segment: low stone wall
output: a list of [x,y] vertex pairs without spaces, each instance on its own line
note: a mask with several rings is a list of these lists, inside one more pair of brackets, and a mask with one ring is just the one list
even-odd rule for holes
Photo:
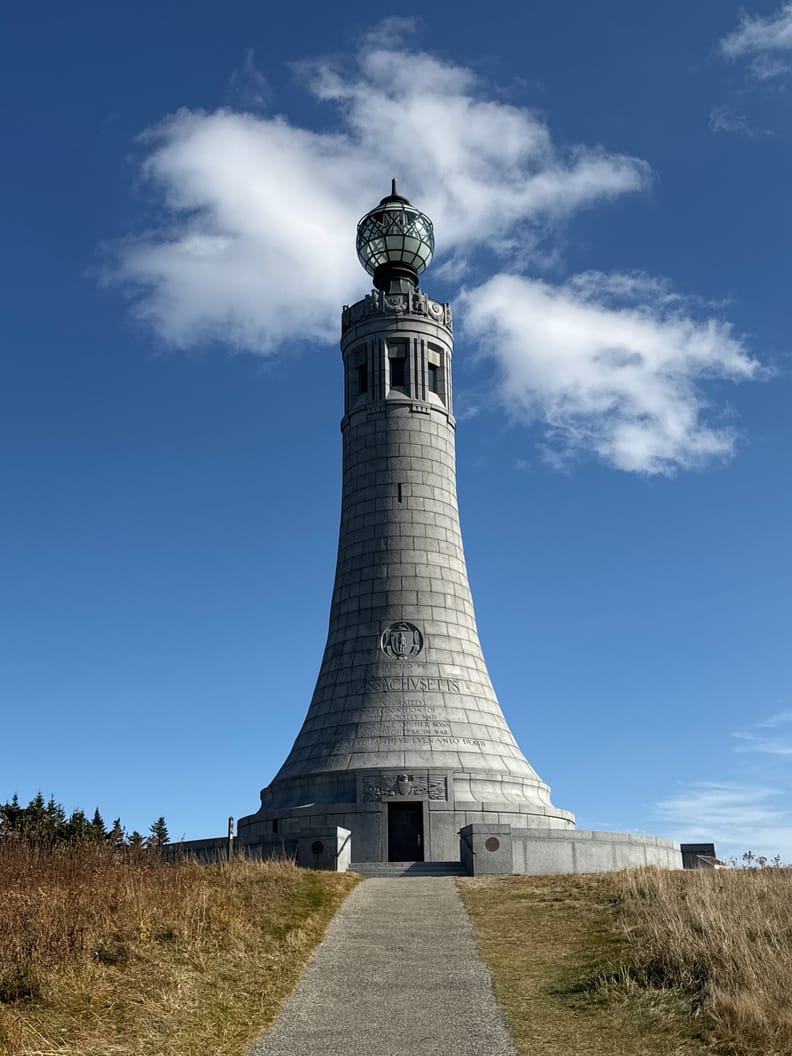
[[348,870],[351,859],[351,831],[341,827],[331,828],[302,829],[299,835],[297,855],[297,864],[305,868],[343,872]]
[[176,842],[167,844],[161,849],[169,858],[188,857],[193,858],[205,864],[228,860],[228,837],[218,837]]
[[[233,840],[232,852],[233,856],[242,856],[250,858],[282,858],[297,859],[298,833],[283,836],[273,835],[264,837],[254,844],[247,844],[237,839]],[[176,842],[168,844],[162,849],[170,857],[191,857],[205,864],[210,864],[228,860],[228,836]]]
[[343,872],[348,870],[351,859],[351,832],[344,827],[323,827],[305,828],[292,833],[261,835],[256,839],[247,841],[236,840],[235,853],[251,858],[291,858],[302,868]]
[[513,874],[536,875],[614,871],[632,867],[652,865],[662,868],[681,869],[683,864],[680,845],[674,841],[657,837],[600,831],[547,829],[475,824],[466,826],[460,831],[460,853],[462,862],[469,875],[496,875]]

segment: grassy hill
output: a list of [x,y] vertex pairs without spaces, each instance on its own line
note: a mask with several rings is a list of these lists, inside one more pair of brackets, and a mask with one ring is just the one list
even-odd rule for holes
[[[0,841],[0,1056],[240,1056],[272,1020],[333,915],[358,877],[298,870],[288,862],[255,863],[242,860],[210,866],[167,861],[155,853],[90,844],[63,844],[44,850],[17,841]],[[520,1052],[528,1056],[676,1056],[792,1056],[792,871],[781,869],[665,873],[651,870],[579,876],[464,879],[458,882]]]
[[168,863],[156,853],[115,850],[105,845],[64,843],[47,850],[9,841],[0,842],[0,1056],[59,1054],[78,1056],[240,1056],[271,1021],[342,900],[358,879],[352,876],[304,871],[287,862],[256,863],[242,860],[210,866],[187,862]]
[[606,1056],[685,1056],[706,1052],[734,1056],[792,1056],[792,870],[771,868],[709,871],[632,870],[615,874],[461,880],[461,891],[476,928],[482,953],[492,972],[496,993],[508,1016],[519,1050],[527,1056]]

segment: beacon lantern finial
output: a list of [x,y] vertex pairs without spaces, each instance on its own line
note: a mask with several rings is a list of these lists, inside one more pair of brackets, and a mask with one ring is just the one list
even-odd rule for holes
[[360,262],[373,278],[375,287],[386,292],[405,281],[413,287],[417,286],[419,277],[431,261],[434,249],[433,226],[431,220],[417,209],[403,196],[398,193],[394,178],[391,194],[383,198],[378,205],[361,219],[357,228],[357,251]]

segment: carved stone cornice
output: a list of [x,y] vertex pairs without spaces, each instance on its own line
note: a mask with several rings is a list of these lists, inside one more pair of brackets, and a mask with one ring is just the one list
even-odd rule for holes
[[387,293],[373,289],[366,297],[350,306],[344,306],[342,313],[342,332],[372,316],[403,316],[407,314],[422,316],[442,326],[450,333],[452,332],[452,312],[449,304],[435,301],[419,290],[408,293]]

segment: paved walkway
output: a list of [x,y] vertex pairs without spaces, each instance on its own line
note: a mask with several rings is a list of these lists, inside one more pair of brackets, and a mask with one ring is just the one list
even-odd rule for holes
[[367,879],[353,891],[335,918],[303,978],[272,1027],[251,1049],[249,1056],[444,1056],[517,1056],[504,1016],[494,997],[489,973],[479,956],[472,928],[452,878]]

